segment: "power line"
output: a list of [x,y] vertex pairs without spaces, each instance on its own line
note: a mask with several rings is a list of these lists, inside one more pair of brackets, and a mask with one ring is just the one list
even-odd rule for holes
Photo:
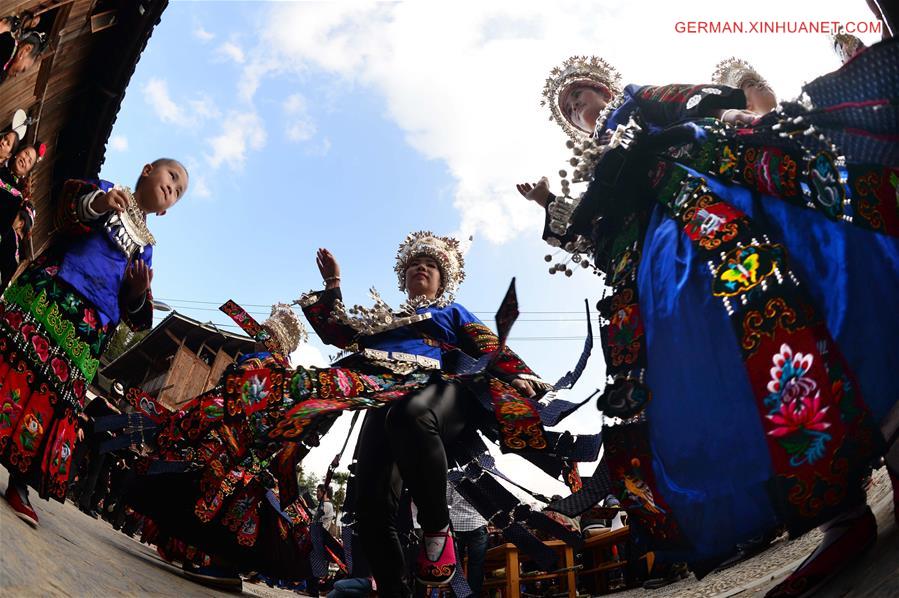
[[[528,337],[509,337],[509,341],[583,341],[585,337],[577,336],[532,336]],[[225,323],[221,324],[212,322],[206,322],[203,324],[208,324],[218,328],[227,328],[240,329],[240,327],[235,324],[231,324]],[[318,336],[314,331],[311,331],[309,335]]]
[[[168,303],[193,303],[217,306],[225,302],[183,299],[167,298],[158,297],[159,300]],[[555,311],[519,311],[523,314],[583,314],[584,312],[580,310],[559,310]],[[272,304],[255,304],[236,302],[244,308],[251,307],[256,307],[270,309]],[[495,310],[469,310],[474,314],[484,314],[491,315],[495,314]],[[213,308],[193,308],[196,309],[205,309],[213,311],[218,311],[217,307]]]
[[[521,318],[516,321],[520,322],[584,322],[584,317],[579,318]],[[216,312],[220,312],[218,308],[180,305],[173,302],[159,299],[175,309],[193,311]],[[246,310],[248,314],[264,317],[268,317],[269,311]],[[535,313],[533,312],[520,312],[523,313]],[[471,312],[475,314],[480,312]]]

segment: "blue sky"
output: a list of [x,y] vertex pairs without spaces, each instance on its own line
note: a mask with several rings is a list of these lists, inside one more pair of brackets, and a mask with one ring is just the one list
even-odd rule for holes
[[[683,20],[818,19],[871,20],[862,2],[798,2],[788,5],[764,0],[746,8],[699,1],[687,9],[663,3],[650,7],[623,2],[463,2],[449,3],[171,2],[139,62],[110,139],[102,178],[131,185],[143,164],[163,155],[184,161],[191,173],[191,186],[184,200],[165,216],[149,221],[158,242],[154,255],[154,294],[188,316],[229,326],[216,307],[231,297],[263,319],[271,302],[288,301],[322,285],[313,257],[317,247],[327,247],[340,259],[347,302],[368,305],[367,289],[374,285],[390,304],[402,301],[392,270],[396,247],[408,232],[423,229],[475,238],[466,258],[468,277],[457,298],[489,324],[512,275],[517,277],[521,315],[509,342],[536,371],[553,381],[576,362],[584,335],[583,299],[594,305],[601,293],[600,280],[583,270],[571,278],[549,276],[543,257],[550,249],[540,241],[541,213],[517,195],[513,183],[549,175],[555,187],[568,157],[561,132],[549,122],[538,101],[546,72],[570,54],[600,54],[617,66],[629,83],[706,82],[716,61],[734,54],[752,62],[783,98],[797,95],[801,82],[839,66],[823,36],[678,35],[673,24]],[[574,396],[585,396],[602,383],[604,366],[598,349]],[[598,430],[601,418],[591,405],[570,426],[580,432]],[[312,338],[304,359],[317,362],[335,351]],[[330,461],[337,438],[322,448],[314,463]],[[653,39],[651,47],[633,41]]]

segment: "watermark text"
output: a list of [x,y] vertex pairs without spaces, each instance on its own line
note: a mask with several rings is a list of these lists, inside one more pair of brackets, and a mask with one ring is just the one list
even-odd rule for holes
[[851,34],[882,34],[882,23],[878,21],[787,21],[781,20],[769,21],[765,20],[757,21],[716,21],[694,20],[692,21],[677,21],[674,26],[676,33],[701,34],[799,34],[807,33],[820,34],[835,34],[841,32]]

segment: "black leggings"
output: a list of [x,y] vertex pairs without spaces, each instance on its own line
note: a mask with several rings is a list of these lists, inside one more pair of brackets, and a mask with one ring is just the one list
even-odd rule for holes
[[404,596],[408,591],[402,583],[407,570],[396,524],[398,505],[404,482],[418,509],[418,520],[423,530],[429,532],[440,530],[450,522],[446,499],[447,463],[445,444],[458,437],[465,428],[474,400],[461,386],[439,381],[387,408],[369,411],[366,415],[356,448],[356,513],[359,537],[377,584],[379,596]]

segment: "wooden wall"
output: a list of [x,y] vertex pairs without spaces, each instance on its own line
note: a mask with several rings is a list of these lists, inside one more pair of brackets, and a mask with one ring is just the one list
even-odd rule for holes
[[168,377],[158,400],[168,407],[174,410],[184,403],[203,392],[210,373],[210,367],[194,353],[182,345],[175,354]]
[[25,139],[29,142],[38,141],[48,144],[47,156],[34,169],[31,179],[32,198],[38,214],[32,238],[34,248],[41,247],[49,232],[52,177],[57,157],[56,140],[69,115],[70,109],[86,76],[85,69],[92,47],[93,39],[89,20],[97,0],[17,0],[9,9],[4,5],[3,14],[19,14],[25,10],[46,14],[54,10],[55,18],[48,40],[48,46],[36,64],[24,74],[8,78],[0,87],[0,128],[7,126],[16,109],[23,109],[37,122],[30,126]]
[[204,392],[212,388],[218,383],[221,376],[229,365],[234,362],[234,357],[222,350],[219,350],[213,363],[203,390]]

